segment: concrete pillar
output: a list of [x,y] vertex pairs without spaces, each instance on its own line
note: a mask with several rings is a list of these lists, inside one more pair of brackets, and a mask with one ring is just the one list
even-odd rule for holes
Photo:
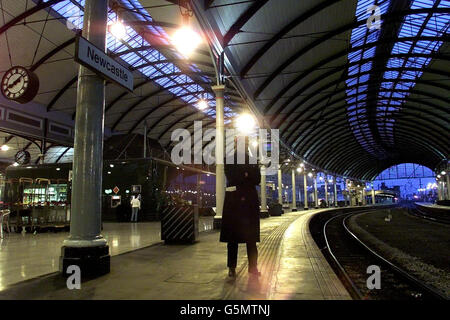
[[296,204],[296,184],[295,169],[292,169],[292,203],[291,207],[292,211],[297,211]]
[[450,200],[450,174],[448,171],[446,174],[446,192],[447,190],[446,196],[447,194],[446,199],[449,200]]
[[337,177],[335,177],[337,176],[333,177],[334,187],[334,206],[337,207],[338,207],[338,203],[337,190]]
[[364,187],[362,191],[362,197],[363,195],[362,203],[363,205],[367,205],[366,194],[366,187],[364,184]]
[[317,210],[318,206],[318,200],[317,183],[317,176],[315,175],[313,176],[314,180],[314,199],[315,207]]
[[[101,209],[103,157],[104,119],[105,95],[105,80],[84,66],[80,66],[78,79],[74,149],[70,235],[63,243],[62,253],[60,260],[60,271],[66,275],[68,265],[75,265],[81,268],[81,276],[96,276],[110,272],[110,258],[108,244],[101,234]],[[83,36],[94,45],[106,52],[106,36],[108,4],[108,0],[87,0],[85,4],[83,32]]]
[[303,175],[304,181],[304,210],[308,210],[308,199],[307,178],[307,174],[305,168],[304,171]]
[[224,127],[224,96],[225,86],[223,85],[212,86],[212,89],[216,96],[216,135],[215,139],[216,173],[216,216],[220,217],[222,216],[225,192],[225,184],[224,161],[224,142],[225,138]]
[[261,193],[261,212],[267,212],[267,206],[266,187],[266,168],[263,164],[261,167],[261,181],[260,185]]
[[328,195],[328,177],[326,173],[325,175],[325,200],[327,208],[329,205],[328,200],[329,202]]
[[372,183],[372,190],[371,188],[372,196],[372,203],[373,205],[376,204],[376,200],[375,193],[374,185]]
[[282,173],[281,166],[278,170],[278,203],[282,205],[283,205],[282,190]]
[[440,201],[444,200],[444,192],[443,183],[442,181],[438,181],[437,185],[438,189],[438,200]]

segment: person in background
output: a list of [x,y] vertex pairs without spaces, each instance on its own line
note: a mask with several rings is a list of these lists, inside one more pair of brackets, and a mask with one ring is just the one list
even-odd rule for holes
[[138,198],[133,196],[131,201],[132,211],[131,222],[137,222],[138,212],[139,211],[141,207],[141,203],[139,199]]

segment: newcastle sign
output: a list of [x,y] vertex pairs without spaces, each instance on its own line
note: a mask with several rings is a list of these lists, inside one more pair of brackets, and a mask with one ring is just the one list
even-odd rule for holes
[[78,36],[76,40],[76,46],[75,61],[87,67],[97,73],[101,76],[125,88],[130,91],[133,91],[133,76],[130,70],[129,70],[103,52],[101,49],[95,46],[83,37]]

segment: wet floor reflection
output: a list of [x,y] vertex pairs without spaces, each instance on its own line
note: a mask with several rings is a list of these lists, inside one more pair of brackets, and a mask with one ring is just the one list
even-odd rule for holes
[[[9,285],[22,281],[46,274],[58,271],[59,265],[59,258],[63,241],[68,237],[69,232],[60,232],[56,233],[48,232],[35,234],[27,233],[6,233],[4,239],[0,239],[0,291]],[[141,223],[104,223],[102,234],[108,242],[112,256],[138,249],[157,243],[161,241],[160,222],[143,222]],[[199,223],[199,231],[202,232],[212,230],[213,226],[213,217],[201,217]]]

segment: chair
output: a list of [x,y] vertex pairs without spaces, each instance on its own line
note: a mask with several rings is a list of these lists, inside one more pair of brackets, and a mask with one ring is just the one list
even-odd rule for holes
[[10,231],[9,226],[9,222],[10,210],[0,210],[0,238],[3,239],[4,237],[3,233],[4,225],[5,223],[6,225],[6,229],[8,232],[9,233]]

